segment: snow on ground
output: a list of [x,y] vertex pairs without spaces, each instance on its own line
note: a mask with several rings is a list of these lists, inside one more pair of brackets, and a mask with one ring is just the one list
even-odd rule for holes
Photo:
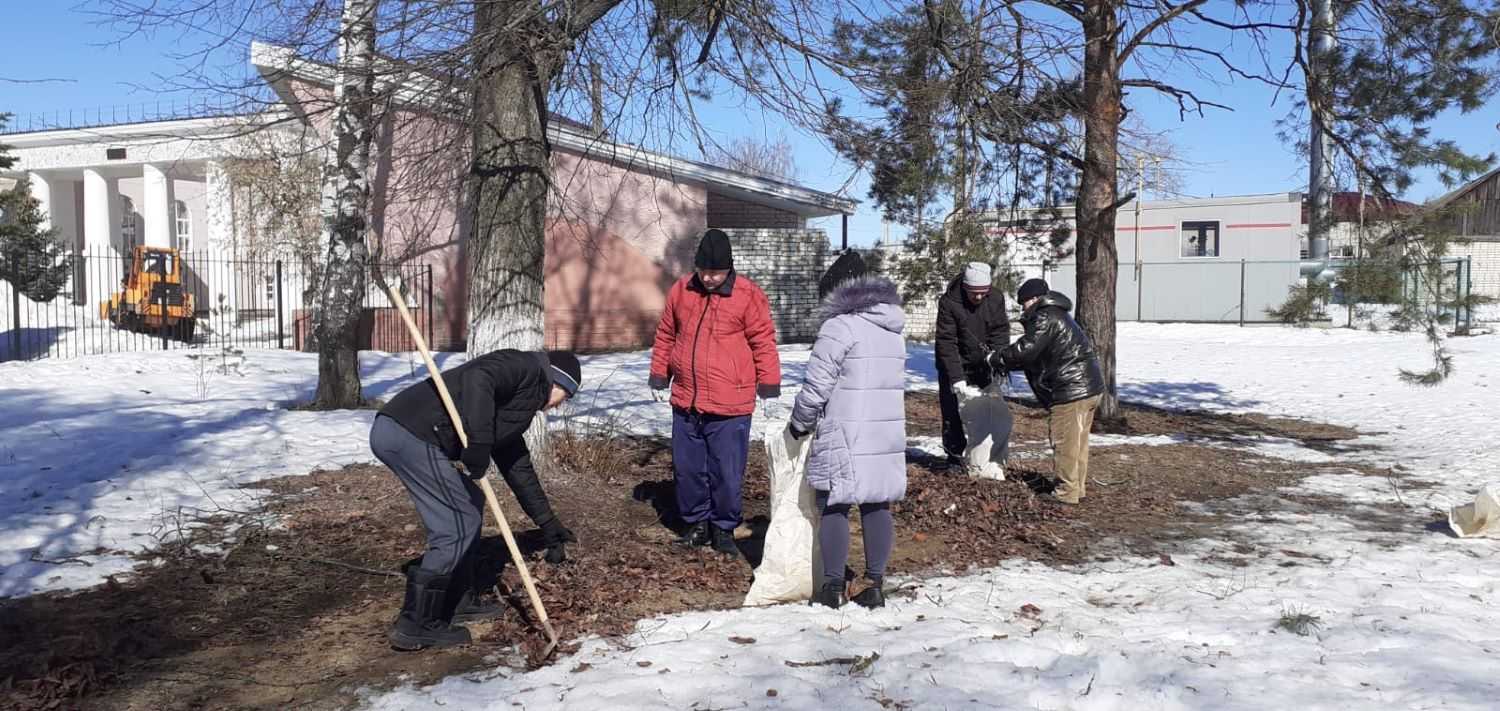
[[[251,350],[240,366],[218,373],[219,359],[189,359],[190,350],[0,364],[0,584],[0,597],[89,586],[133,567],[128,556],[154,545],[153,535],[174,531],[177,521],[189,522],[196,513],[253,508],[255,492],[237,488],[262,479],[373,460],[366,438],[373,411],[307,412],[288,410],[286,404],[310,401],[316,386],[316,356],[283,351]],[[410,382],[422,366],[403,356],[365,357],[363,375],[367,396],[386,396]],[[444,355],[445,364],[458,358]]]
[[[1500,471],[1490,414],[1500,409],[1500,337],[1453,339],[1457,373],[1439,389],[1415,389],[1396,381],[1397,367],[1421,368],[1427,346],[1413,335],[1330,330],[1120,324],[1121,390],[1126,398],[1165,407],[1304,417],[1362,428],[1382,450],[1355,456],[1403,466],[1438,486],[1403,493],[1417,508],[1394,530],[1304,508],[1266,516],[1251,511],[1225,524],[1264,537],[1280,553],[1232,568],[1228,544],[1208,540],[1169,567],[1154,560],[1124,560],[1061,571],[1022,561],[947,578],[902,582],[909,592],[882,611],[812,609],[801,605],[729,612],[695,613],[642,621],[627,650],[590,639],[579,654],[539,671],[456,677],[431,687],[368,694],[371,708],[774,708],[981,707],[1109,709],[1158,708],[1493,708],[1500,689],[1500,639],[1493,616],[1495,541],[1453,539],[1426,529],[1430,510],[1462,502]],[[250,350],[238,373],[208,373],[205,393],[196,362],[177,351],[0,365],[0,596],[87,586],[130,567],[121,552],[140,551],[176,512],[253,507],[256,491],[236,487],[270,477],[371,459],[365,438],[372,411],[312,413],[282,407],[312,396],[316,360],[305,354]],[[585,391],[560,425],[662,433],[669,411],[644,388],[647,355],[633,352],[587,359]],[[387,396],[423,375],[410,355],[365,354],[362,364],[368,395]],[[1371,504],[1390,504],[1398,494],[1379,478],[1331,473],[1306,481],[1307,488]],[[805,346],[784,348],[786,393],[768,414],[785,415],[808,354]],[[911,387],[932,387],[932,349],[912,345]],[[1280,440],[1243,443],[1272,457],[1329,457]],[[1317,618],[1305,637],[1274,626],[1299,612]],[[819,662],[874,653],[881,657],[869,664]]]
[[[1229,545],[1209,540],[1168,567],[1155,560],[1124,560],[1064,570],[1019,561],[958,577],[904,582],[911,595],[875,612],[850,607],[836,612],[800,605],[643,620],[623,646],[590,640],[577,655],[535,672],[456,676],[436,685],[368,695],[371,709],[851,708],[1192,709],[1336,708],[1493,709],[1500,697],[1500,633],[1496,631],[1495,541],[1454,539],[1426,529],[1428,510],[1468,500],[1477,486],[1500,473],[1500,454],[1488,445],[1494,429],[1487,414],[1500,408],[1500,338],[1455,339],[1457,374],[1443,387],[1419,390],[1396,381],[1397,367],[1419,368],[1427,351],[1418,336],[1302,329],[1120,324],[1121,391],[1129,398],[1165,407],[1305,417],[1362,428],[1383,451],[1357,456],[1402,464],[1437,487],[1403,495],[1418,506],[1394,532],[1305,508],[1267,517],[1251,514],[1226,525],[1261,536],[1281,552],[1264,559],[1242,558],[1243,568],[1217,562],[1235,555]],[[1316,477],[1315,489],[1370,503],[1390,503],[1397,494],[1379,478],[1332,474]],[[1258,453],[1319,462],[1330,456],[1272,439],[1248,443]],[[825,663],[877,653],[874,662]]]

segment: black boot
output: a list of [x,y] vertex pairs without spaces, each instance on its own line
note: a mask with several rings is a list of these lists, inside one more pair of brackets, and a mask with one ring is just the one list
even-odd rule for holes
[[722,554],[730,556],[738,556],[740,552],[733,537],[733,529],[724,529],[717,526],[712,526],[712,546],[715,551]]
[[504,608],[496,601],[486,594],[487,590],[481,585],[477,575],[477,558],[472,553],[463,560],[451,579],[445,612],[445,617],[456,623],[477,622],[497,619],[503,616]]
[[674,545],[685,548],[689,548],[709,545],[711,541],[708,522],[704,521],[689,525],[682,535],[674,541]]
[[453,626],[445,616],[451,577],[436,574],[424,568],[417,567],[408,569],[407,579],[406,602],[390,632],[391,646],[400,651],[414,651],[429,647],[439,648],[468,644],[471,640],[468,630],[460,626]]
[[819,604],[836,609],[841,607],[845,602],[845,583],[841,580],[827,580],[819,590],[815,591],[810,604]]
[[881,580],[871,580],[871,585],[850,599],[850,601],[863,607],[872,609],[875,608],[883,607],[885,603],[885,598],[883,593]]

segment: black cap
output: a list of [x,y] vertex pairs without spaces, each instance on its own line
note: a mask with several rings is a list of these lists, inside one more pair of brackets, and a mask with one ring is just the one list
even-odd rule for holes
[[700,241],[695,259],[695,265],[698,269],[721,270],[733,269],[733,259],[731,243],[727,234],[721,230],[712,228],[705,231]]
[[576,355],[569,351],[548,351],[547,355],[552,371],[552,379],[554,384],[564,389],[570,398],[577,392],[581,384],[581,364]]
[[1032,278],[1024,282],[1019,288],[1017,294],[1017,302],[1024,304],[1028,299],[1044,296],[1050,292],[1049,286],[1043,279],[1037,278]]

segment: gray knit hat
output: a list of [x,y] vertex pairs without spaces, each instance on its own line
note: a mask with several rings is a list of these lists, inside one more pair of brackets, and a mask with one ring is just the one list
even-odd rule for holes
[[976,262],[971,262],[966,265],[963,277],[963,286],[968,289],[975,290],[985,290],[992,287],[993,280],[991,267],[987,264]]

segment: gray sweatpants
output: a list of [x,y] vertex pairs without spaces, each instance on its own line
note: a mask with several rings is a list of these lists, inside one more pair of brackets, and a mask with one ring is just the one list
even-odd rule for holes
[[427,533],[427,549],[422,558],[421,567],[436,574],[451,575],[479,538],[485,502],[478,484],[459,472],[437,447],[416,437],[389,416],[377,415],[370,436],[370,445],[375,456],[395,473],[407,490]]

